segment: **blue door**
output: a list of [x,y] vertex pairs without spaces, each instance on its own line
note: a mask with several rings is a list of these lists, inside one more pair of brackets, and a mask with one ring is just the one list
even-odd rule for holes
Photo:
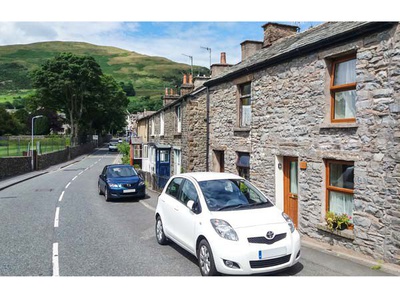
[[156,149],[156,175],[158,180],[157,183],[158,188],[162,189],[165,185],[170,177],[170,149]]

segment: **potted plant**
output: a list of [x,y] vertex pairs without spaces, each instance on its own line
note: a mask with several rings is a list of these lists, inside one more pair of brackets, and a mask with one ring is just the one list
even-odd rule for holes
[[351,217],[344,213],[342,214],[337,214],[331,211],[328,211],[325,216],[325,220],[327,224],[327,226],[332,232],[333,230],[334,229],[339,230],[343,230],[348,228],[349,224],[351,224]]

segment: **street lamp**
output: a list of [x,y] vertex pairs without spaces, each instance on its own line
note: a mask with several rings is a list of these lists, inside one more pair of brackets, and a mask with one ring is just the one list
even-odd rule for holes
[[34,134],[34,119],[43,117],[43,115],[37,115],[32,118],[32,123],[31,127],[32,131],[30,132],[32,132],[31,141],[31,162],[32,172],[34,169],[34,159],[33,150]]

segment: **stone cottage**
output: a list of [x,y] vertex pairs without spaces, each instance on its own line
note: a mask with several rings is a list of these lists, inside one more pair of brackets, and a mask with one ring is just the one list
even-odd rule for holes
[[[207,169],[237,173],[249,179],[260,188],[282,209],[291,216],[302,235],[349,249],[392,263],[400,264],[400,130],[399,126],[400,106],[400,25],[396,22],[327,22],[301,33],[293,26],[271,23],[264,25],[264,41],[246,41],[242,43],[242,61],[220,73],[204,83],[209,114]],[[331,231],[327,229],[324,219],[328,211],[350,215],[354,226],[353,230]]]

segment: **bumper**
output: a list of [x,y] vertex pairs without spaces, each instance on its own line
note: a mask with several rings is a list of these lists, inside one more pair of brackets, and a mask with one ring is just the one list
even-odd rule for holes
[[137,197],[144,198],[146,193],[145,192],[145,186],[142,186],[134,189],[136,190],[133,192],[126,192],[129,190],[121,188],[115,189],[110,188],[108,189],[109,193],[108,194],[110,199],[119,199]]
[[[301,245],[299,233],[296,231],[287,238],[272,245],[262,244],[253,244],[246,241],[230,241],[220,238],[211,242],[211,245],[217,270],[221,273],[235,275],[245,275],[267,273],[285,269],[294,265],[300,260],[300,251]],[[232,262],[231,267],[227,267],[227,261]]]

